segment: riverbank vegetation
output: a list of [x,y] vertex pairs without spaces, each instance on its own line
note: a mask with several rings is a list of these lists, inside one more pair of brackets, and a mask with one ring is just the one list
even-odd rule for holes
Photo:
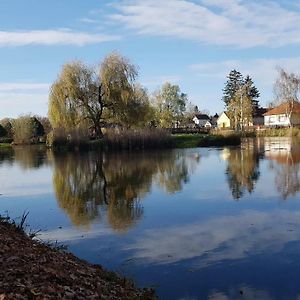
[[[255,136],[299,136],[297,129],[274,129],[246,131],[252,121],[252,116],[259,110],[258,101],[260,94],[249,75],[244,77],[241,73],[235,70],[231,71],[223,91],[223,99],[235,133],[227,135],[222,131],[211,130],[210,134],[171,135],[172,129],[181,127],[188,128],[195,125],[192,120],[193,116],[201,111],[189,101],[187,94],[182,92],[179,86],[166,82],[151,95],[138,81],[138,67],[127,58],[115,52],[106,56],[98,67],[90,66],[81,61],[72,61],[63,65],[56,81],[52,84],[49,95],[49,103],[48,118],[38,116],[24,115],[14,119],[4,119],[0,121],[0,143],[12,143],[16,145],[46,143],[48,147],[56,149],[87,149],[99,147],[107,149],[135,149],[177,147],[185,147],[233,145],[240,143],[240,137]],[[291,80],[289,76],[285,76],[277,85],[277,95],[282,95],[285,99],[289,97],[286,86]],[[299,80],[293,90],[298,90]]]
[[74,299],[156,299],[153,289],[139,289],[135,287],[132,281],[126,278],[122,278],[118,274],[104,270],[101,266],[93,265],[81,260],[69,253],[61,251],[56,247],[52,247],[36,240],[26,234],[23,229],[25,218],[22,219],[19,225],[7,218],[0,217],[0,251],[2,272],[0,274],[0,297],[4,299]]

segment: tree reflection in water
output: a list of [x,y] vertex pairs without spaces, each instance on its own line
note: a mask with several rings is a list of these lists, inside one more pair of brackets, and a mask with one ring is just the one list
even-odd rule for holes
[[226,172],[228,184],[231,191],[234,199],[240,199],[244,194],[247,190],[250,194],[254,189],[255,184],[258,180],[260,175],[259,168],[259,160],[258,149],[256,140],[252,139],[244,142],[240,148],[229,149],[226,159],[228,164],[227,167]]
[[[55,193],[60,207],[66,211],[70,218],[73,224],[80,226],[88,226],[93,219],[101,217],[101,212],[107,211],[107,221],[114,230],[121,232],[127,231],[132,226],[143,216],[143,208],[141,201],[150,190],[154,181],[158,180],[159,184],[165,188],[168,192],[173,193],[182,189],[183,184],[189,180],[189,172],[193,171],[192,165],[199,161],[199,157],[195,156],[186,156],[182,152],[174,151],[169,151],[165,152],[143,153],[124,153],[108,154],[92,152],[81,154],[76,154],[54,155],[54,168],[53,181]],[[187,162],[192,159],[195,163]]]
[[270,168],[275,171],[275,184],[278,191],[284,200],[291,196],[295,196],[300,190],[300,140],[295,138],[276,138],[278,139],[265,138],[264,141],[265,145],[265,149],[267,149],[266,156],[270,161]]

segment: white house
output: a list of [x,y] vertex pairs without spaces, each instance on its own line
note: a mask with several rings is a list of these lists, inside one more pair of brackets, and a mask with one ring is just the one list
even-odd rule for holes
[[222,113],[217,120],[217,127],[220,128],[231,128],[231,123],[229,118],[227,114],[225,113],[227,112],[222,112]]
[[264,125],[267,126],[289,126],[300,125],[300,103],[296,101],[292,101],[294,102],[286,102],[270,110],[264,114]]
[[197,126],[207,128],[211,128],[212,126],[212,124],[208,115],[204,114],[196,114],[193,119],[194,122]]

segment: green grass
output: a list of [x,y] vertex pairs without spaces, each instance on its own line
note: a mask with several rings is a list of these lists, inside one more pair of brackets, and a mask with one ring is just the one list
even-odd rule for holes
[[12,147],[10,143],[0,143],[0,149],[3,148],[11,148]]
[[242,139],[238,136],[233,134],[225,136],[219,135],[215,135],[193,134],[179,134],[177,135],[172,135],[172,138],[174,147],[179,148],[183,148],[204,147],[217,146],[236,145],[240,145]]

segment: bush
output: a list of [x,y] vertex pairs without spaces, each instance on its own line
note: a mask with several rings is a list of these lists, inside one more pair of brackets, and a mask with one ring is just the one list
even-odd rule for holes
[[111,149],[126,149],[131,150],[151,148],[157,148],[172,147],[172,142],[171,135],[167,132],[163,130],[155,129],[152,130],[148,129],[141,129],[139,130],[119,130],[121,131],[113,130],[108,130],[104,137],[104,144],[106,148]]
[[4,127],[0,124],[0,137],[6,137],[7,133]]
[[78,149],[87,148],[89,143],[88,133],[86,129],[84,128],[78,128],[67,131],[62,128],[54,128],[47,136],[46,145],[49,147],[56,149],[63,149],[61,148],[70,149]]
[[5,137],[10,138],[12,138],[13,137],[12,128],[11,120],[7,118],[0,120],[0,125],[4,128],[5,132]]

